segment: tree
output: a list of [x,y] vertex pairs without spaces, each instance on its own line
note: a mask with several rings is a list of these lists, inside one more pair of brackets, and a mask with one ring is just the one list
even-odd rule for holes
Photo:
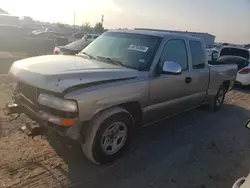
[[10,14],[8,12],[0,8],[0,14]]
[[86,23],[83,23],[81,27],[83,31],[90,32],[94,31],[93,30],[93,28],[89,22],[84,22]]
[[66,27],[66,25],[60,22],[59,22],[56,24],[58,28],[62,29]]
[[30,22],[34,21],[33,18],[32,18],[29,16],[24,16],[23,19],[25,21],[29,21]]
[[94,28],[94,31],[97,33],[103,33],[104,32],[104,28],[101,22],[100,22],[96,23],[96,24]]

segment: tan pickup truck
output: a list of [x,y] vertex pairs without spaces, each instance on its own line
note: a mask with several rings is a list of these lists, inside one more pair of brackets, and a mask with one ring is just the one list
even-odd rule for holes
[[18,82],[16,90],[13,96],[13,101],[6,104],[6,114],[19,113],[23,112],[32,119],[36,120],[40,126],[55,130],[62,135],[68,136],[75,140],[79,140],[83,151],[88,158],[95,163],[100,164],[112,161],[122,154],[129,143],[133,134],[137,128],[163,119],[204,104],[209,104],[214,111],[218,110],[222,105],[226,92],[231,89],[235,81],[237,70],[237,65],[208,65],[204,44],[198,39],[187,36],[165,32],[132,30],[109,31],[103,34],[76,56],[54,55],[35,57],[17,61],[13,64],[9,72]]

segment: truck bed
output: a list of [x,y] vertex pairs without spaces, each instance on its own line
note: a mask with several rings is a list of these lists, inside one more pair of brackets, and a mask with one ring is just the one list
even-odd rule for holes
[[226,81],[233,82],[236,80],[236,77],[238,69],[236,64],[229,64],[221,62],[212,63],[212,65],[210,61],[209,65],[210,73],[210,80],[209,89],[211,88],[215,89],[216,93],[218,90],[217,90],[220,86],[220,84]]
[[224,65],[231,64],[227,62],[217,61],[210,60],[209,62],[208,60],[208,64],[211,65]]

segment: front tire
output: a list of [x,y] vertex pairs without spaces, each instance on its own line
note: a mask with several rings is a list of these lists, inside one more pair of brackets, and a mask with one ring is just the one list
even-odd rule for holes
[[121,108],[117,107],[105,111],[96,117],[88,124],[86,129],[82,133],[82,137],[84,137],[83,141],[81,144],[82,149],[86,157],[93,162],[97,164],[103,164],[111,162],[115,160],[123,154],[125,150],[128,146],[132,135],[134,130],[133,121],[132,117],[129,112]]

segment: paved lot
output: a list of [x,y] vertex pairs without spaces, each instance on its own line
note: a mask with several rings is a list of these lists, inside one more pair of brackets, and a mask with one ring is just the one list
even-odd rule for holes
[[[0,112],[0,126],[2,135],[0,139],[0,187],[64,187],[99,188],[144,188],[151,187],[158,188],[162,187],[171,188],[224,188],[231,187],[233,183],[237,178],[247,175],[250,171],[250,131],[245,129],[244,124],[250,114],[250,92],[246,89],[241,89],[230,92],[227,97],[225,106],[217,113],[212,113],[203,109],[197,109],[149,127],[142,129],[128,151],[126,156],[111,165],[103,166],[96,166],[89,162],[82,154],[78,146],[61,140],[58,136],[52,135],[48,135],[43,138],[39,136],[32,139],[19,132],[17,127],[26,123],[28,121],[24,116],[12,123]],[[4,102],[9,99],[13,86],[12,81],[5,76],[0,76],[0,106],[3,107]]]

